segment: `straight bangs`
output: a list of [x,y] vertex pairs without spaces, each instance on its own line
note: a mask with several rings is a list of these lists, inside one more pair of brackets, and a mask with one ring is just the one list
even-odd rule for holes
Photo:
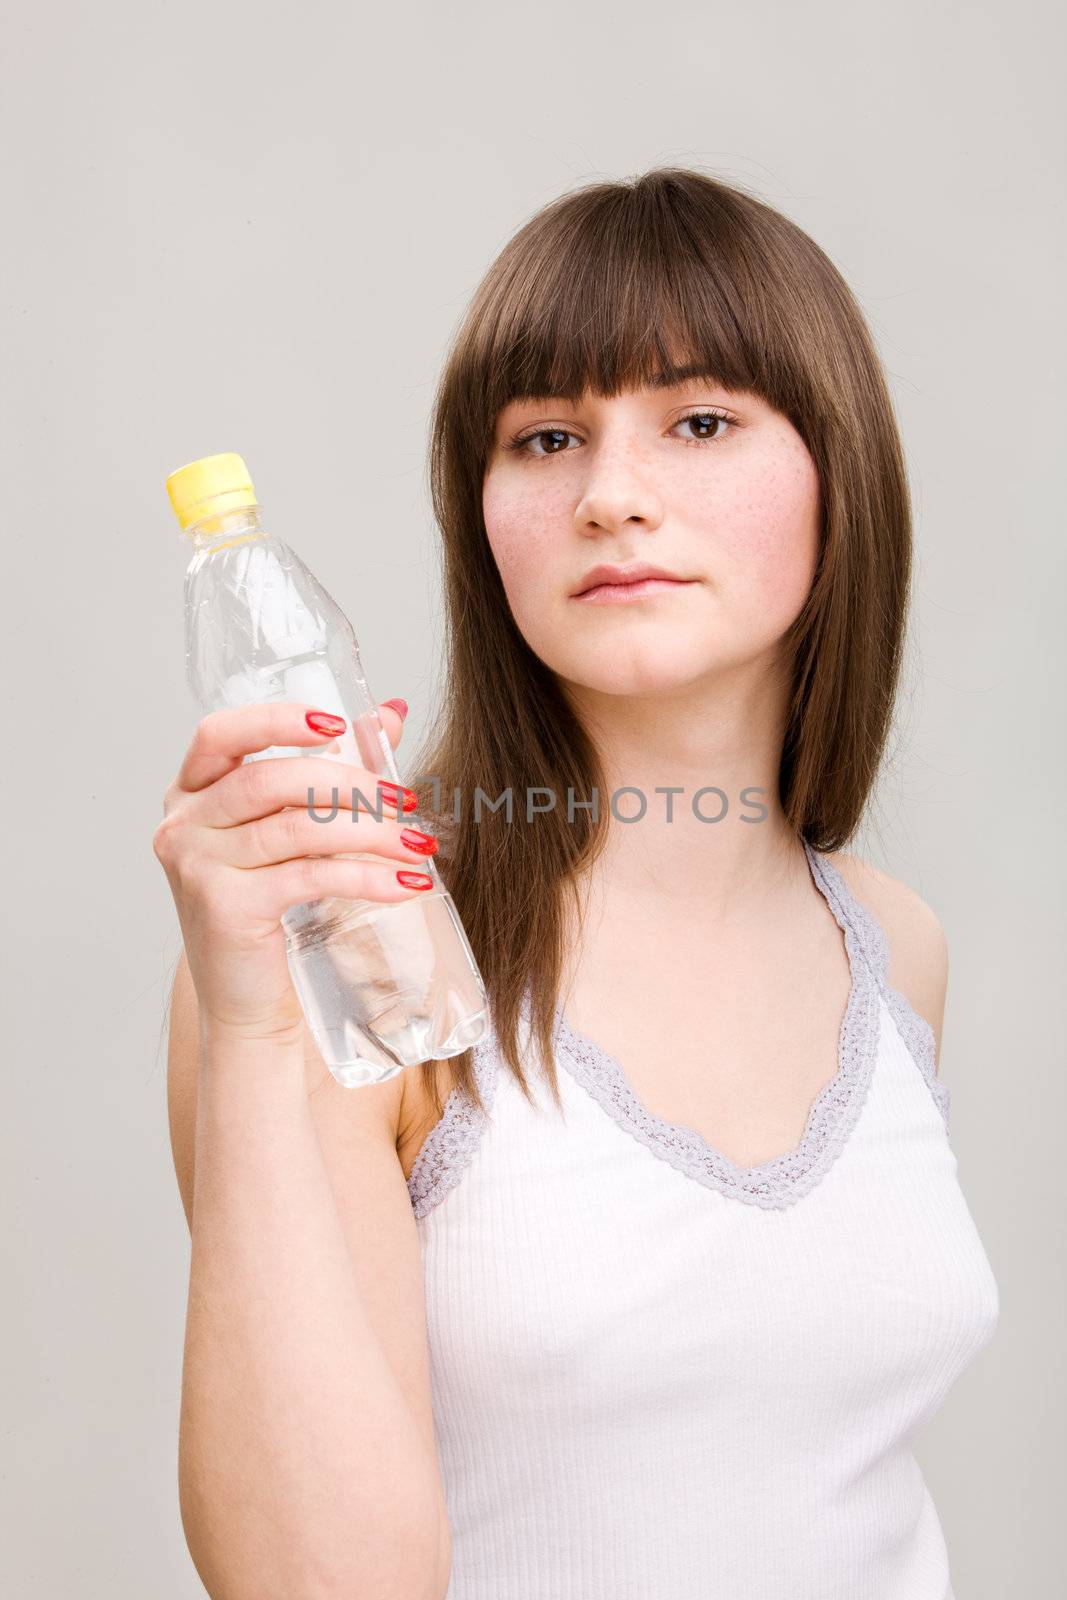
[[586,392],[610,399],[625,390],[669,381],[672,373],[705,377],[733,391],[756,393],[798,426],[812,400],[810,343],[797,335],[796,273],[777,278],[765,242],[753,239],[747,213],[712,194],[677,189],[667,198],[662,185],[624,189],[613,187],[565,196],[517,233],[497,259],[471,308],[461,366],[453,374],[457,390],[469,404],[476,397],[465,446],[486,461],[499,411],[514,400],[559,398],[575,402]]

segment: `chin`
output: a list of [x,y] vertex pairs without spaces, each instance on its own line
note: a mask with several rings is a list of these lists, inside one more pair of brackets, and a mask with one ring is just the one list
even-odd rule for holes
[[574,688],[604,695],[633,698],[645,696],[669,696],[685,690],[715,669],[715,663],[703,658],[680,659],[680,652],[668,652],[668,658],[651,650],[631,650],[620,644],[608,649],[602,648],[594,654],[579,656],[570,651],[565,658],[542,656],[553,672]]
[[[530,649],[560,680],[596,693],[621,696],[664,695],[679,692],[730,664],[733,639],[724,636],[725,618],[706,614],[672,626],[668,618],[637,614],[641,608],[619,606],[614,617],[605,618],[606,607],[592,625],[571,611],[561,618],[543,612],[535,616],[513,615]],[[609,621],[615,625],[600,627],[601,621]]]

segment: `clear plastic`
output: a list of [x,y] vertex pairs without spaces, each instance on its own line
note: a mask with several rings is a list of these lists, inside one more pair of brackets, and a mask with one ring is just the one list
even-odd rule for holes
[[[216,515],[184,531],[195,547],[185,578],[186,657],[189,683],[204,711],[275,700],[305,702],[345,718],[346,732],[330,747],[271,747],[244,758],[321,757],[362,767],[395,783],[403,783],[364,675],[353,628],[337,604],[289,547],[263,531],[257,506]],[[460,919],[431,857],[414,869],[430,875],[435,885],[399,903],[325,898],[293,907],[283,917],[289,970],[313,1037],[333,1076],[346,1088],[383,1081],[424,1060],[454,1056],[479,1040],[489,1024],[485,986]],[[383,857],[354,851],[345,856],[382,863]],[[376,786],[363,800],[372,808],[378,805]]]

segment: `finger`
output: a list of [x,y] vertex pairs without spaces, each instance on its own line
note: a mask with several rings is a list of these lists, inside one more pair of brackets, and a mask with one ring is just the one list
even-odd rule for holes
[[188,792],[199,791],[241,765],[247,755],[275,746],[290,747],[303,746],[320,747],[333,741],[344,728],[337,726],[338,719],[320,731],[306,721],[309,714],[319,717],[332,715],[306,702],[268,702],[260,704],[225,708],[205,714],[197,726],[175,781],[178,789]]
[[397,748],[403,734],[405,721],[408,711],[407,703],[399,696],[380,703],[378,710],[378,714],[393,750]]
[[259,868],[311,855],[367,854],[393,858],[398,865],[419,868],[437,852],[438,840],[421,830],[411,829],[396,820],[377,820],[345,810],[324,824],[317,821],[304,809],[292,809],[224,830],[212,830],[209,834],[210,847],[226,864],[238,868]]
[[341,857],[320,856],[295,859],[259,869],[254,880],[260,903],[270,908],[269,914],[280,916],[288,909],[317,899],[372,900],[391,903],[410,899],[434,889],[434,879],[427,873],[417,869],[345,859]]
[[281,757],[241,764],[187,803],[187,814],[200,825],[224,829],[265,817],[288,806],[311,810],[324,822],[335,809],[372,813],[376,817],[410,816],[417,808],[418,795],[368,769],[323,757]]

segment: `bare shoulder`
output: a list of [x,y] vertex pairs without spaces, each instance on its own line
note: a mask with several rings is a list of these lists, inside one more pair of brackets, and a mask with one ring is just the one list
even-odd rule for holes
[[948,949],[944,929],[935,911],[912,887],[852,853],[843,851],[829,853],[827,859],[838,869],[853,895],[871,912],[885,932],[889,951],[889,982],[932,1027],[939,1059],[948,977]]

